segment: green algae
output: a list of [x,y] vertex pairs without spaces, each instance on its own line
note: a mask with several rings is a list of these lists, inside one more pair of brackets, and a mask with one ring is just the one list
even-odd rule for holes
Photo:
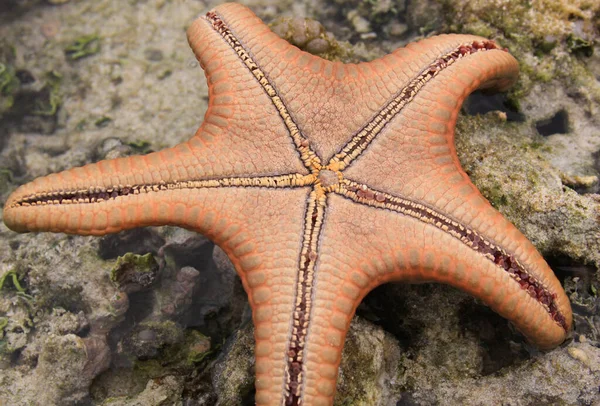
[[10,110],[14,103],[14,95],[18,88],[20,83],[15,74],[14,68],[10,65],[0,62],[0,117],[6,111]]
[[98,128],[102,128],[107,126],[109,123],[113,121],[111,117],[107,116],[102,116],[94,121],[94,125]]
[[153,151],[152,150],[151,143],[145,140],[133,140],[135,141],[126,142],[126,145],[130,146],[137,154],[145,154]]
[[0,290],[2,290],[6,281],[9,280],[11,281],[14,288],[20,293],[25,293],[25,289],[21,286],[17,272],[14,270],[10,270],[0,277]]
[[89,35],[85,35],[75,39],[72,43],[65,48],[65,53],[68,58],[73,61],[90,56],[96,54],[100,51],[100,36],[93,34]]
[[186,359],[186,363],[192,365],[201,363],[209,357],[217,353],[221,346],[216,346],[211,349],[211,342],[210,338],[195,330],[186,330],[185,339],[183,347],[187,354]]
[[153,255],[149,253],[142,255],[131,253],[126,253],[125,255],[118,257],[116,263],[110,271],[110,279],[119,289],[130,293],[148,288],[154,283],[158,270],[158,264]]
[[490,113],[485,115],[465,117],[458,121],[456,129],[456,149],[463,167],[482,194],[527,236],[542,253],[551,256],[564,256],[583,263],[600,267],[600,234],[595,220],[598,216],[598,205],[592,197],[578,194],[561,183],[561,172],[551,166],[545,157],[546,149],[542,137],[536,134],[530,126],[517,123],[505,123],[497,115]]
[[11,94],[19,85],[19,81],[17,78],[13,67],[0,62],[0,92],[3,96],[7,96]]
[[593,49],[594,43],[593,41],[584,39],[572,34],[567,37],[566,44],[571,53],[587,57],[593,56]]
[[600,11],[600,3],[590,0],[577,0],[570,2],[558,2],[551,0],[515,0],[499,1],[477,0],[473,1],[459,0],[439,0],[446,12],[441,16],[445,19],[442,31],[469,33],[495,39],[500,44],[507,47],[519,62],[521,70],[520,81],[511,92],[518,98],[528,94],[536,81],[546,82],[556,79],[591,89],[589,96],[596,102],[600,101],[600,88],[593,74],[587,66],[587,60],[592,54],[594,42],[594,21],[598,22]]
[[60,87],[62,79],[62,75],[58,72],[54,71],[50,71],[46,73],[46,82],[44,88],[40,91],[39,96],[35,99],[35,104],[30,114],[41,116],[55,116],[62,102],[62,98],[60,92]]
[[[5,317],[1,316],[0,319],[0,341],[4,338],[5,333],[4,330],[6,326],[7,326],[9,321],[8,317]],[[2,353],[2,351],[1,342],[0,345],[0,353]]]

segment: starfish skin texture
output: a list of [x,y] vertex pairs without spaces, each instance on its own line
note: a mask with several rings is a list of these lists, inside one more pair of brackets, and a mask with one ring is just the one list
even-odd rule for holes
[[299,50],[278,37],[246,7],[236,4],[223,4],[194,21],[187,32],[189,43],[205,72],[209,86],[209,107],[198,133],[186,143],[152,154],[103,161],[39,178],[16,189],[4,206],[4,222],[15,231],[48,231],[97,236],[142,226],[177,225],[204,234],[225,250],[239,274],[252,306],[256,345],[256,403],[260,405],[332,405],[345,336],[358,303],[374,287],[389,281],[446,283],[474,295],[512,323],[534,344],[544,350],[560,345],[572,327],[571,306],[557,278],[530,242],[484,199],[461,168],[454,149],[454,127],[462,101],[475,89],[504,91],[516,81],[519,66],[513,56],[490,40],[470,35],[443,35],[416,42],[374,61],[355,65],[330,62]]

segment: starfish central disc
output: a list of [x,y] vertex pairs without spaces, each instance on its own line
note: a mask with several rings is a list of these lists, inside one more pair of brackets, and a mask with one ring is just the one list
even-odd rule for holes
[[331,189],[338,185],[342,177],[341,172],[328,169],[323,169],[319,171],[318,178],[322,187],[327,190]]

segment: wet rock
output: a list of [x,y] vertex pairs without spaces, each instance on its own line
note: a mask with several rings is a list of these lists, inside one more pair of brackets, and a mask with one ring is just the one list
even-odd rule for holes
[[26,377],[24,382],[20,382],[16,385],[22,389],[36,387],[44,389],[38,392],[29,390],[21,393],[23,404],[59,404],[70,405],[85,401],[88,397],[88,388],[93,378],[108,366],[110,360],[108,356],[108,348],[105,343],[91,341],[82,339],[74,335],[57,336],[49,335],[43,346],[39,356],[38,364],[33,375]]
[[386,31],[389,36],[394,37],[400,37],[406,33],[407,33],[408,29],[409,29],[407,24],[401,23],[397,21],[393,21],[388,25],[386,27]]
[[296,17],[294,18],[286,18],[276,21],[271,28],[276,34],[285,39],[292,44],[302,49],[311,41],[325,34],[325,28],[317,21],[304,18]]
[[[433,370],[407,372],[411,377],[414,390],[410,392],[417,405],[437,404],[441,405],[470,404],[486,405],[510,404],[567,404],[571,405],[584,404],[593,404],[600,399],[597,382],[600,377],[597,369],[600,362],[597,351],[587,344],[580,344],[577,351],[591,352],[595,354],[594,359],[590,359],[591,368],[572,356],[564,349],[556,350],[550,353],[538,356],[527,362],[503,371],[501,376],[496,375],[460,380],[451,380],[426,383]],[[406,362],[408,366],[413,362]]]
[[111,281],[117,285],[120,291],[130,294],[149,288],[153,284],[156,279],[159,267],[153,255],[149,253],[145,255],[140,255],[128,253],[118,259],[110,274]]
[[[600,215],[600,204],[590,195],[580,195],[561,184],[561,172],[551,165],[550,160],[558,152],[555,148],[550,152],[528,124],[499,125],[499,118],[491,113],[458,122],[456,140],[458,155],[464,168],[483,195],[527,236],[542,253],[550,257],[564,256],[580,263],[592,264],[600,269],[600,230],[596,220]],[[563,150],[563,158],[567,158],[567,152]],[[563,162],[565,169],[570,165]]]
[[595,279],[590,267],[559,267],[562,271],[567,271],[574,276],[567,277],[565,281],[565,290],[573,307],[574,330],[574,334],[584,337],[586,341],[596,347],[600,346],[600,297],[596,294],[600,285],[597,272]]
[[129,307],[129,297],[126,292],[121,291],[114,294],[110,301],[110,313],[113,318],[117,320],[121,319],[127,311]]
[[304,49],[308,52],[314,54],[322,54],[328,51],[330,48],[329,42],[325,39],[321,38],[317,38],[313,39],[307,43]]
[[162,260],[161,266],[169,269],[173,272],[186,266],[190,266],[197,269],[204,269],[208,267],[210,263],[214,244],[205,237],[191,232],[191,237],[185,232],[183,241],[179,242],[172,242],[167,244],[160,248],[158,255]]
[[361,318],[355,317],[352,321],[346,338],[339,375],[334,405],[356,404],[373,405],[395,405],[400,396],[400,387],[397,383],[397,366],[400,361],[401,353],[398,342],[391,334],[387,333],[381,328]]
[[[485,307],[477,304],[468,296],[451,288],[437,285],[386,285],[371,293],[359,310],[364,315],[383,325],[399,339],[401,349],[395,377],[387,386],[401,392],[400,404],[423,405],[437,404],[444,405],[467,404],[489,405],[504,404],[518,404],[523,401],[532,404],[564,402],[568,404],[578,404],[577,396],[580,392],[585,403],[598,398],[597,385],[591,383],[598,379],[597,364],[600,360],[598,353],[588,342],[578,344],[588,357],[590,368],[580,359],[581,351],[559,348],[549,353],[542,354],[527,346],[516,332],[511,332],[506,321]],[[395,311],[386,318],[386,309]]]
[[[574,359],[579,361],[586,366],[590,367],[592,366],[590,358],[587,352],[584,350],[580,348],[573,346],[572,346],[567,349],[568,354]],[[593,367],[598,368],[597,364]]]
[[[29,341],[29,336],[32,331],[34,324],[27,303],[19,303],[20,299],[14,298],[17,303],[13,304],[8,298],[4,298],[1,302],[2,326],[0,344],[0,363],[9,362],[13,356],[26,348]],[[3,291],[3,296],[7,296]]]
[[248,312],[248,301],[240,280],[227,256],[219,247],[215,247],[212,257],[213,261],[211,265],[200,272],[193,301],[191,306],[185,315],[183,321],[188,326],[198,328],[217,340],[224,339],[236,329],[244,320],[248,320],[250,316]]
[[[399,396],[399,387],[396,383],[397,365],[400,359],[400,353],[398,342],[381,328],[359,318],[354,318],[347,337],[340,370],[335,405],[355,404],[382,405],[394,405]],[[230,339],[223,350],[223,354],[215,363],[212,374],[212,380],[218,400],[216,405],[245,404],[251,400],[254,377],[252,368],[254,364],[254,345],[253,328],[251,324],[247,324]]]
[[422,34],[426,34],[440,29],[444,17],[442,4],[438,2],[424,1],[417,2],[409,1],[406,8],[406,24],[412,29]]
[[188,356],[188,361],[195,364],[203,361],[207,356],[211,354],[211,339],[203,334],[197,331],[193,330],[188,330],[185,347],[187,348]]
[[147,359],[156,357],[161,349],[169,345],[173,345],[182,341],[183,337],[183,331],[179,325],[169,320],[163,321],[146,321],[139,324],[123,339],[121,352],[127,355],[132,355],[140,359]]
[[101,141],[97,147],[96,147],[92,156],[92,161],[98,161],[106,159],[111,159],[128,156],[134,154],[134,149],[128,144],[117,138],[110,137]]
[[61,308],[53,308],[51,318],[48,324],[51,333],[58,335],[75,334],[79,335],[90,327],[84,312],[80,311],[76,315]]
[[171,375],[162,377],[149,380],[144,390],[140,393],[134,396],[115,397],[108,399],[101,404],[104,406],[137,406],[141,405],[162,406],[180,405],[181,394],[183,390],[182,378]]
[[176,318],[188,309],[192,302],[195,286],[200,274],[197,270],[191,267],[183,267],[176,273],[175,280],[170,283],[166,280],[158,298],[158,302],[162,312],[165,317]]
[[147,48],[144,52],[144,56],[148,61],[157,62],[161,61],[163,58],[163,52],[159,49],[151,48]]
[[599,180],[597,175],[591,175],[585,176],[575,175],[561,174],[561,180],[563,184],[573,189],[579,193],[582,194],[597,192],[599,184]]
[[110,366],[111,358],[111,352],[106,340],[105,336],[92,335],[83,339],[87,361],[83,369],[82,374],[91,380],[104,371]]
[[216,404],[221,406],[244,404],[244,401],[248,401],[252,394],[254,387],[254,346],[255,342],[253,337],[254,329],[251,323],[248,323],[228,340],[224,347],[222,356],[215,366],[212,373],[212,384],[216,393],[218,400]]
[[306,18],[296,17],[291,18],[280,18],[271,24],[271,29],[282,38],[301,49],[313,54],[320,55],[326,59],[335,60],[339,60],[349,57],[350,53],[350,47],[346,44],[336,41],[333,35],[326,32],[324,27],[318,21]]
[[100,239],[98,252],[101,258],[106,259],[110,259],[130,253],[142,255],[149,253],[157,254],[160,247],[165,244],[165,240],[152,228],[140,228],[126,231],[116,234],[111,234]]
[[369,21],[358,13],[358,11],[354,10],[349,12],[346,18],[351,22],[353,26],[355,31],[360,34],[364,34],[372,31]]

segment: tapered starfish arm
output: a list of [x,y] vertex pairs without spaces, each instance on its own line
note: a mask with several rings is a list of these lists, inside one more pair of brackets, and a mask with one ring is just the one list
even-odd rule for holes
[[[505,258],[512,258],[514,268],[507,269],[481,248],[476,250],[466,241],[451,233],[445,224],[438,225],[418,216],[425,215],[435,218],[431,213],[412,206],[412,213],[398,211],[396,206],[379,196],[380,204],[373,204],[375,197],[368,194],[367,199],[354,192],[348,195],[330,194],[327,199],[328,214],[324,217],[319,243],[317,266],[318,273],[313,289],[311,325],[306,338],[306,381],[303,401],[307,404],[332,404],[339,363],[346,333],[356,308],[366,294],[380,284],[392,281],[415,283],[432,282],[444,283],[458,288],[480,299],[501,315],[511,321],[528,339],[541,348],[551,348],[562,342],[571,324],[570,307],[559,283],[541,259],[527,246],[521,248],[531,256],[530,267],[523,268],[507,253]],[[481,247],[487,246],[486,240],[477,240]],[[520,279],[525,275],[525,268],[529,279]],[[524,288],[525,280],[532,288]],[[442,222],[441,217],[433,220]]]
[[475,89],[505,90],[517,80],[518,64],[512,56],[492,42],[479,37],[463,35],[448,35],[437,37],[438,41],[425,40],[410,45],[370,64],[388,66],[393,60],[403,57],[412,61],[408,68],[398,64],[395,70],[388,68],[387,76],[395,77],[389,80],[396,89],[378,109],[374,116],[355,133],[353,137],[330,161],[345,172],[347,176],[361,181],[367,167],[371,170],[383,170],[394,173],[393,177],[380,177],[381,185],[392,187],[400,193],[410,193],[429,178],[451,165],[459,167],[454,148],[454,129],[459,110],[465,98]]
[[[206,116],[215,115],[220,119],[225,118],[241,120],[239,124],[241,128],[247,127],[246,117],[252,117],[255,131],[272,132],[271,126],[283,124],[288,141],[296,150],[305,168],[311,170],[320,166],[320,160],[315,154],[308,140],[301,132],[285,101],[282,97],[276,81],[277,72],[272,71],[277,60],[276,55],[286,50],[296,54],[305,54],[277,36],[248,9],[236,4],[224,4],[195,21],[188,29],[188,41],[206,74],[209,87],[209,97],[212,101]],[[278,156],[277,150],[270,150],[272,146],[279,150],[278,144],[280,140],[276,138],[276,142],[265,143],[270,147],[260,151],[261,159],[266,154]],[[235,110],[247,108],[244,115]],[[245,101],[250,101],[249,105],[239,106]],[[242,134],[246,137],[252,132]],[[261,114],[264,111],[272,114]]]
[[[235,92],[225,87],[214,91],[210,104],[211,108],[196,135],[188,141],[172,148],[142,156],[136,156],[103,161],[39,178],[18,188],[8,199],[4,208],[4,222],[15,231],[48,231],[100,235],[140,226],[160,224],[178,224],[191,227],[181,220],[182,208],[175,209],[175,203],[182,203],[191,207],[193,190],[238,187],[297,187],[311,181],[308,170],[304,167],[283,123],[274,113],[277,109],[267,102],[258,107],[235,102]],[[262,149],[249,134],[258,134],[274,143],[272,148]],[[249,115],[250,111],[259,118],[254,122],[239,118]],[[256,98],[267,97],[264,93],[259,93]]]
[[238,186],[256,186],[281,187],[302,185],[312,180],[303,177],[313,171],[318,161],[299,132],[281,100],[272,94],[273,87],[268,79],[260,74],[260,69],[250,69],[252,58],[241,60],[239,53],[216,26],[216,22],[205,18],[196,20],[188,32],[189,41],[205,71],[209,87],[209,105],[203,124],[189,141],[169,149],[147,155],[104,161],[40,178],[16,190],[5,205],[4,220],[8,226],[18,231],[50,231],[100,235],[137,226],[165,223],[174,224],[180,221],[167,214],[166,207],[190,189]]
[[[239,189],[278,189],[299,187],[306,183],[307,175],[289,174],[280,176],[236,177],[213,178],[202,180],[177,180],[165,175],[172,172],[160,172],[160,166],[141,167],[153,159],[153,155],[106,161],[42,177],[17,189],[6,202],[3,215],[6,226],[16,231],[47,231],[86,235],[103,235],[137,227],[168,224],[176,225],[208,234],[215,233],[200,219],[207,207],[214,207],[212,196],[220,195],[221,190],[228,199],[235,199]],[[109,175],[115,168],[126,169],[128,175]]]

